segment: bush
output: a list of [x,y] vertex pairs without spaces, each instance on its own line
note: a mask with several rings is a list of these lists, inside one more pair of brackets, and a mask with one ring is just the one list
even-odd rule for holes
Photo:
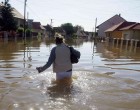
[[31,35],[31,30],[30,29],[26,29],[26,37],[30,37]]
[[22,37],[24,29],[21,27],[20,26],[17,30],[18,36]]

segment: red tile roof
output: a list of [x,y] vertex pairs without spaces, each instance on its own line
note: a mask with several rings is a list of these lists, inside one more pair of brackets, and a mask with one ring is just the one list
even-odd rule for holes
[[140,23],[135,23],[135,24],[119,29],[122,30],[127,30],[131,29],[136,30],[140,30]]
[[32,28],[35,29],[40,29],[44,30],[45,29],[41,24],[40,22],[32,22]]
[[106,32],[110,32],[115,30],[124,23],[122,22],[118,24],[113,26],[105,31]]
[[118,31],[123,28],[130,26],[132,26],[136,24],[136,22],[129,22],[125,21],[123,22],[122,22],[118,24],[113,26],[105,31],[106,32],[110,32],[118,30]]

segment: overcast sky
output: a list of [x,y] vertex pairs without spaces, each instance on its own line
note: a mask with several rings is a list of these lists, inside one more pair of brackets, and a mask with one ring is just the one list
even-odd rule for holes
[[[95,20],[97,17],[97,26],[111,17],[117,14],[121,14],[122,17],[128,21],[140,22],[140,0],[27,0],[27,12],[29,12],[29,17],[30,19],[34,19],[34,21],[40,21],[42,25],[50,24],[52,18],[53,20],[53,26],[59,26],[64,23],[71,23],[74,25],[81,25],[87,31],[93,31],[93,29],[95,25]],[[10,4],[14,7],[23,15],[24,11],[24,0],[10,0]],[[4,1],[5,0],[0,0],[0,1]]]

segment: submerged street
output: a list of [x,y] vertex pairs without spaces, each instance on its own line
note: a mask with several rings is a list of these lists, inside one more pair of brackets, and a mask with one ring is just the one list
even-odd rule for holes
[[135,51],[128,48],[126,50],[125,46],[121,49],[115,46],[109,45],[104,42],[97,42],[80,39],[66,40],[66,43],[72,46],[81,52],[81,57],[79,63],[73,65],[73,74],[72,81],[70,85],[60,86],[54,84],[55,75],[52,71],[52,66],[43,73],[38,74],[35,68],[42,65],[46,63],[50,53],[50,51],[55,45],[53,39],[43,39],[45,40],[37,39],[27,39],[27,43],[25,46],[23,40],[11,41],[3,41],[1,38],[0,43],[0,110],[53,110],[104,110],[135,110],[140,109],[140,48],[137,48]]

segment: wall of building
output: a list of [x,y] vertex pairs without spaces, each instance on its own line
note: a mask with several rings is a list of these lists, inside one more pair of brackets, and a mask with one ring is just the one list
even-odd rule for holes
[[106,37],[113,38],[122,38],[122,32],[120,31],[115,31],[113,32],[106,32]]
[[123,39],[132,39],[133,33],[133,31],[127,30],[123,31],[122,32]]
[[112,32],[113,39],[114,38],[122,38],[122,32],[120,31],[116,31]]
[[120,23],[121,22],[125,21],[123,18],[118,15],[115,16],[101,24],[100,26],[99,24],[98,31],[98,36],[103,37],[105,37],[106,36],[105,31],[106,30],[115,25]]
[[134,33],[134,39],[140,40],[140,30],[135,30]]

